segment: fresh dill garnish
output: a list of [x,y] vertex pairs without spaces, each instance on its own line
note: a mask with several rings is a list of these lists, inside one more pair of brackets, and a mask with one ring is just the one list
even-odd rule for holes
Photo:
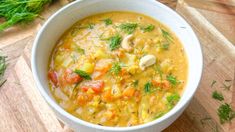
[[179,85],[179,82],[175,76],[171,75],[167,75],[167,77],[166,77],[168,81],[169,81],[171,85],[176,86],[178,83]]
[[21,23],[25,23],[29,22],[33,20],[37,17],[40,16],[39,14],[42,10],[44,6],[45,5],[51,2],[51,0],[1,0],[0,3],[0,17],[5,18],[6,21],[1,24],[0,25],[0,31],[2,31],[16,24]]
[[87,28],[92,29],[94,28],[95,24],[91,23],[88,23]]
[[161,46],[162,49],[164,50],[168,50],[170,45],[167,41],[165,44],[164,42]]
[[85,50],[81,48],[78,46],[77,48],[77,52],[81,54],[85,54]]
[[107,19],[102,20],[105,24],[107,26],[112,24],[112,20],[109,18],[105,18]]
[[166,97],[166,99],[168,103],[170,109],[174,107],[173,106],[180,100],[180,95],[177,93],[172,93],[172,94]]
[[112,37],[109,39],[109,47],[111,51],[115,50],[115,49],[119,48],[122,40],[122,37],[120,35],[116,35]]
[[6,60],[7,57],[5,56],[0,56],[0,87],[7,81],[4,79],[3,78],[7,67]]
[[161,31],[162,35],[165,40],[161,46],[162,49],[164,50],[168,50],[170,45],[170,43],[174,42],[173,41],[173,38],[170,33],[163,29],[161,29]]
[[235,112],[234,111],[229,104],[225,103],[223,104],[217,109],[217,113],[219,117],[221,124],[228,122],[232,122],[231,121],[235,116]]
[[139,82],[139,80],[134,80],[133,82],[133,86],[136,87],[138,86]]
[[138,24],[136,23],[122,23],[122,24],[118,26],[122,31],[128,34],[132,34],[136,29],[138,26]]
[[117,62],[113,64],[110,70],[110,72],[116,75],[118,75],[122,68],[120,63]]
[[150,32],[154,30],[155,28],[155,26],[151,24],[150,24],[145,27],[141,27],[141,30],[144,32]]
[[84,71],[76,69],[77,70],[73,71],[81,77],[88,80],[91,80],[91,76],[87,73]]
[[151,82],[147,82],[144,86],[144,89],[145,93],[150,93],[151,91],[152,83]]
[[213,80],[210,86],[211,88],[215,85],[217,81]]
[[166,41],[171,42],[173,41],[173,38],[170,33],[163,29],[161,29],[162,35],[166,40]]
[[216,91],[215,90],[212,94],[212,97],[217,100],[222,101],[224,100],[224,98],[222,94],[223,93],[220,93]]

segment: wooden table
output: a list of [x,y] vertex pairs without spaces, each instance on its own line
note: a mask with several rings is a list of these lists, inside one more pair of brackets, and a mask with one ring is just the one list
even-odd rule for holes
[[[204,0],[205,3],[201,4],[202,0],[178,0],[161,0],[159,1],[169,6],[180,14],[191,24],[199,39],[203,48],[204,60],[204,68],[202,80],[196,93],[188,108],[185,111],[175,122],[164,131],[169,132],[215,132],[219,131],[230,132],[235,132],[235,123],[234,119],[230,124],[221,125],[218,118],[216,111],[221,103],[212,99],[210,94],[216,89],[225,95],[225,101],[231,104],[235,109],[235,83],[234,79],[235,73],[235,49],[234,45],[235,41],[235,16],[233,10],[233,0],[229,5],[220,0]],[[40,132],[45,131],[72,131],[67,127],[65,126],[57,120],[54,114],[43,99],[36,88],[30,67],[30,59],[32,43],[35,35],[43,22],[45,21],[38,19],[31,24],[23,27],[14,27],[0,34],[0,48],[4,54],[8,56],[8,62],[9,64],[5,76],[7,78],[7,82],[0,89],[0,131],[7,132],[36,131]],[[46,18],[65,4],[64,2],[58,1],[51,5],[41,14]],[[232,86],[230,91],[225,91],[221,88],[220,88],[225,79],[233,80],[229,82]],[[217,82],[213,89],[209,87],[213,79],[217,81]]]

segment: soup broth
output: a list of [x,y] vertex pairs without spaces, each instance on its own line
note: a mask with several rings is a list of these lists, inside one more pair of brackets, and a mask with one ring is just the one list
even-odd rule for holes
[[143,124],[154,120],[162,116],[173,108],[179,100],[186,84],[188,72],[188,65],[187,58],[181,43],[174,33],[170,31],[167,27],[154,19],[144,15],[130,12],[108,12],[87,17],[77,22],[67,31],[62,35],[54,49],[49,63],[48,76],[50,89],[55,99],[62,108],[78,118],[98,125],[122,127]]

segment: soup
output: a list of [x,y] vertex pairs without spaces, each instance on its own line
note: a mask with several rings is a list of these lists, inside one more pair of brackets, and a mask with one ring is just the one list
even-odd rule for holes
[[133,126],[146,123],[154,120],[162,116],[173,108],[179,100],[186,84],[187,79],[188,65],[187,58],[182,45],[175,35],[164,25],[150,17],[140,14],[128,12],[106,12],[108,13],[99,14],[82,19],[75,24],[67,31],[62,35],[54,49],[49,64],[48,76],[50,89],[53,96],[60,106],[68,112],[80,119],[84,120],[88,122],[104,126],[114,126],[118,127]]

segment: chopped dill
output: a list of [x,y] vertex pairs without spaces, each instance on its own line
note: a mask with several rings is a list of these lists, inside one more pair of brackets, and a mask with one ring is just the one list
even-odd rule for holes
[[212,97],[217,100],[222,101],[224,100],[224,98],[222,94],[223,93],[220,93],[216,91],[215,90],[212,94]]
[[105,18],[107,19],[102,20],[105,24],[107,26],[112,24],[112,20],[109,18]]
[[109,47],[111,51],[115,50],[115,49],[119,48],[122,40],[122,37],[120,35],[116,35],[112,37],[109,39]]
[[234,111],[229,104],[225,103],[223,104],[217,109],[217,113],[219,117],[221,124],[228,122],[232,122],[231,121],[235,116],[235,112]]
[[118,75],[122,68],[120,63],[116,62],[118,63],[114,63],[111,68],[110,72],[116,75]]
[[136,29],[138,26],[138,24],[136,23],[122,23],[122,24],[118,26],[122,31],[128,34],[132,34]]

